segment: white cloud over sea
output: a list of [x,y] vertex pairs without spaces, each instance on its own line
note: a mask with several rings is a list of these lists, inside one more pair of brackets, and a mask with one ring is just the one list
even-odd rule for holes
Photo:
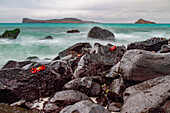
[[57,18],[72,17],[79,18],[83,20],[87,20],[110,23],[108,22],[117,23],[132,23],[137,20],[137,19],[142,18],[160,23],[170,23],[170,10],[169,3],[170,5],[170,0],[0,0],[0,23],[9,23],[7,22],[17,23],[22,21],[22,18],[26,17],[36,19],[50,19]]

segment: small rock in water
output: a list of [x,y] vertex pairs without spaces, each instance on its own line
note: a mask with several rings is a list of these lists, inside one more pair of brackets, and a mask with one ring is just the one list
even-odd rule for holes
[[6,30],[2,35],[1,37],[0,35],[0,38],[12,39],[16,39],[20,32],[20,30],[21,29],[17,28],[13,30]]
[[42,40],[54,39],[53,38],[53,37],[49,35],[50,36],[47,36],[43,39]]
[[71,30],[67,31],[67,33],[79,33],[81,31],[77,30]]
[[39,60],[41,60],[36,56],[29,56],[31,57],[27,57],[26,60],[34,61]]

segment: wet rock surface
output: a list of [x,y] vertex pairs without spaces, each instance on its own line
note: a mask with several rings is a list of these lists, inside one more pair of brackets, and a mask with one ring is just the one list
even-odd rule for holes
[[70,81],[64,85],[63,89],[70,90],[79,90],[81,92],[87,93],[88,91],[91,87],[93,82],[92,83],[92,78],[88,77],[84,77],[82,78],[77,78]]
[[170,52],[170,45],[164,45],[160,48],[162,49],[158,52],[162,53],[165,53]]
[[116,102],[122,102],[123,100],[122,96],[123,98],[123,93],[126,88],[125,83],[123,79],[124,78],[118,78],[120,79],[115,79],[110,86],[109,93],[108,94],[108,98],[113,101]]
[[59,113],[61,110],[56,104],[52,103],[48,103],[44,105],[43,111],[46,113]]
[[[134,81],[143,81],[151,79],[162,76],[169,75],[170,73],[170,53],[155,53],[142,50],[128,50],[130,51],[126,52],[122,58],[118,67],[119,68],[117,73],[118,73],[123,76],[124,79]],[[117,71],[115,70],[114,70],[112,71]]]
[[68,105],[70,105],[83,100],[89,100],[89,97],[86,95],[78,91],[74,90],[63,90],[65,91],[60,91],[55,93],[54,96],[52,96],[49,100],[50,103],[55,103],[57,106],[62,107]]
[[[12,103],[22,99],[29,101],[40,98],[40,97],[49,96],[53,93],[59,90],[61,90],[65,83],[70,80],[70,78],[71,74],[68,74],[67,73],[68,71],[69,70],[59,70],[61,71],[57,70],[62,68],[63,67],[55,67],[46,66],[46,68],[45,70],[40,72],[37,74],[33,74],[29,71],[32,69],[24,70],[20,68],[6,69],[0,71],[0,81],[1,85],[0,92],[0,102],[8,103]],[[65,73],[68,75],[64,75]],[[64,69],[67,67],[63,68],[63,69]]]
[[81,31],[77,30],[71,30],[67,31],[67,33],[79,33]]
[[[168,75],[170,75],[170,52],[164,53],[158,52],[154,52],[142,50],[128,50],[128,52],[124,46],[115,46],[110,44],[104,45],[97,43],[95,43],[93,47],[88,43],[78,43],[61,52],[59,56],[52,60],[44,61],[46,60],[35,60],[17,61],[9,60],[0,70],[0,103],[6,103],[13,107],[9,110],[16,110],[16,107],[24,108],[32,111],[46,113],[97,113],[108,113],[112,112],[131,113],[145,112],[150,113],[162,113],[169,112],[169,103],[170,79]],[[159,41],[161,42],[165,39],[157,40],[146,42],[150,45],[156,44],[156,48]],[[34,69],[38,71],[34,73],[32,70]],[[41,68],[45,65],[45,69]],[[0,110],[2,108],[0,104]]]
[[81,101],[74,104],[75,105],[68,106],[63,109],[62,110],[60,113],[111,113],[109,111],[100,105],[94,103],[88,100],[84,100],[86,101]]
[[76,44],[60,52],[59,55],[60,58],[68,55],[69,54],[73,54],[73,51],[76,55],[77,57],[77,54],[81,54],[83,48],[91,48],[91,47],[90,43],[76,43]]
[[114,40],[115,38],[114,34],[111,32],[105,29],[102,29],[102,28],[95,26],[97,27],[93,27],[90,31],[89,30],[88,37],[93,38],[105,40]]
[[30,64],[31,65],[37,62],[27,61],[23,61],[19,62],[11,60],[10,60],[1,68],[4,69],[17,68],[22,68],[27,65]]
[[108,110],[111,112],[120,112],[122,105],[122,103],[114,102],[110,103],[108,106]]
[[130,87],[126,89],[126,91],[124,93],[124,103],[121,109],[121,113],[125,113],[125,112],[129,113],[133,113],[146,112],[153,111],[160,108],[163,103],[169,98],[170,92],[170,76],[166,76],[164,77],[160,77],[150,80],[144,82]]
[[20,32],[20,30],[21,29],[17,28],[13,30],[6,30],[2,35],[1,37],[0,35],[0,40],[1,38],[8,39],[16,39]]
[[103,96],[98,96],[100,97],[96,98],[97,104],[101,104],[99,105],[106,107],[108,103],[108,100],[106,96],[105,95],[101,95]]
[[109,70],[110,70],[110,68],[118,62],[119,62],[123,55],[126,51],[126,48],[123,46],[119,46],[114,50],[113,51],[109,49],[114,45],[109,44],[105,46],[102,45],[98,43],[95,43],[94,46],[91,51],[90,54],[86,54],[82,56],[78,64],[78,66],[74,73],[74,77],[77,78],[77,77],[92,76],[99,76],[104,75],[103,72]]
[[157,37],[149,39],[148,39],[144,41],[136,42],[129,44],[127,47],[128,50],[133,49],[140,49],[150,51],[155,51],[156,52],[160,50],[162,46],[162,45],[167,44],[168,44],[168,40],[165,38],[155,38]]
[[32,111],[25,109],[17,107],[11,107],[10,105],[6,104],[0,103],[0,113],[37,113],[39,112]]
[[52,40],[53,38],[53,37],[49,35],[50,36],[47,36],[41,40]]

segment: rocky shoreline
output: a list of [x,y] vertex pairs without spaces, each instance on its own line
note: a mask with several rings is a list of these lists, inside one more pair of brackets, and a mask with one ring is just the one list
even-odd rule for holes
[[[131,43],[127,47],[123,46],[118,46],[110,44],[104,45],[96,43],[93,46],[88,43],[78,43],[60,52],[53,60],[49,60],[45,62],[39,61],[37,57],[33,57],[23,61],[8,61],[0,70],[0,112],[23,112],[28,113],[32,112],[49,113],[108,113],[112,112],[129,113],[166,113],[170,112],[170,71],[170,46],[168,43],[169,40],[165,38],[156,38],[156,37],[144,41]],[[115,39],[114,35],[108,31],[100,29],[96,31],[90,31],[88,35],[93,38],[106,39],[106,40]],[[46,98],[43,102],[40,108],[40,103],[42,102],[42,98]],[[93,101],[91,97],[95,97],[95,102]],[[98,29],[96,26],[92,30]]]

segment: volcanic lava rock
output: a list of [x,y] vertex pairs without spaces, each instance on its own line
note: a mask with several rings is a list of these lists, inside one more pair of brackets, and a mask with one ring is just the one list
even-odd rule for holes
[[109,73],[105,75],[107,78],[113,78],[113,79],[117,77],[122,76],[118,73],[116,73],[120,70],[119,69],[120,62],[119,62],[111,68]]
[[79,33],[81,31],[77,30],[71,30],[67,31],[67,33]]
[[10,105],[6,104],[0,103],[0,113],[37,113],[39,112],[32,111],[25,109],[17,107],[11,107]]
[[141,50],[130,50],[126,52],[120,61],[120,63],[118,67],[118,70],[113,70],[118,72],[115,73],[118,73],[123,76],[124,79],[132,81],[140,82],[144,81],[158,77],[168,75],[170,74],[170,53],[157,53]]
[[95,44],[90,53],[91,54],[86,54],[82,56],[78,64],[78,66],[74,73],[74,76],[75,78],[87,76],[103,76],[105,71],[109,71],[112,66],[119,62],[123,55],[126,51],[126,48],[123,46],[119,46],[114,50],[113,51],[109,49],[114,45],[109,44],[105,46],[102,45],[98,43],[95,43]]
[[96,97],[101,95],[102,94],[102,90],[101,86],[97,83],[93,83],[91,87],[88,92],[88,95],[91,97]]
[[19,67],[19,63],[17,61],[9,60],[2,68],[2,69],[11,68]]
[[170,76],[167,75],[167,76],[160,77],[146,81],[142,83],[132,86],[126,89],[126,90],[124,93],[124,103],[121,109],[121,113],[147,113],[151,111],[158,111],[156,110],[161,111],[159,110],[158,110],[165,101],[168,100],[170,93]]
[[62,64],[61,61],[58,65],[55,61],[55,65],[54,63],[53,66],[48,66],[47,64],[45,70],[41,71],[37,74],[33,74],[30,72],[31,68],[26,70],[19,68],[13,68],[0,70],[0,102],[7,103],[12,103],[20,100],[23,99],[27,101],[31,101],[37,99],[41,97],[51,96],[54,92],[61,90],[65,83],[69,81],[71,77],[70,70],[69,72],[68,66],[61,67],[65,64]]
[[170,100],[167,100],[161,108],[162,108],[165,113],[168,113],[170,110]]
[[33,63],[34,63],[36,62],[28,61],[23,61],[19,62],[11,60],[9,60],[2,68],[2,69],[15,68],[21,68],[25,66],[26,65]]
[[150,51],[155,51],[156,52],[160,50],[162,46],[162,45],[167,44],[168,44],[168,40],[164,38],[155,38],[157,37],[149,39],[148,39],[144,41],[136,42],[132,43],[127,46],[127,50],[134,49],[140,49]]
[[105,40],[114,40],[115,38],[114,34],[111,32],[105,29],[103,29],[99,27],[96,26],[94,27],[89,31],[88,36],[88,37],[93,38]]
[[61,110],[56,104],[52,103],[46,103],[46,105],[45,103],[42,111],[44,111],[46,113],[59,113]]
[[122,102],[123,100],[123,92],[124,92],[126,88],[123,78],[120,77],[119,79],[115,79],[110,86],[110,88],[108,94],[108,98],[113,101],[116,102]]
[[76,54],[81,54],[83,48],[91,48],[91,47],[90,43],[76,43],[76,44],[60,52],[59,55],[60,58],[66,56],[71,52],[76,52]]
[[6,30],[2,35],[1,37],[0,35],[0,38],[12,39],[16,39],[20,32],[20,30],[21,29],[17,28],[13,30]]
[[85,77],[81,78],[77,78],[70,81],[64,85],[63,89],[72,90],[79,90],[80,92],[87,93],[87,91],[91,88],[92,84],[92,78],[88,77]]
[[72,78],[73,72],[71,67],[68,63],[68,62],[60,60],[56,60],[58,61],[51,62],[51,64],[50,65],[55,72],[60,74],[64,77],[69,78],[70,81],[71,76]]
[[85,101],[81,101],[74,104],[75,105],[68,106],[63,109],[62,110],[60,113],[111,113],[109,111],[100,105],[94,103],[89,100],[83,100]]
[[122,103],[114,102],[113,102],[109,104],[107,109],[111,112],[120,112],[122,105]]
[[141,18],[139,20],[134,23],[137,24],[157,24],[154,22],[148,21]]
[[165,53],[170,52],[170,45],[164,45],[160,48],[162,49],[158,52],[162,53]]
[[96,97],[97,104],[101,104],[99,105],[106,107],[108,103],[108,100],[106,96],[104,95],[103,95],[99,97],[97,99]]
[[52,96],[49,100],[50,103],[54,103],[58,106],[60,107],[64,107],[68,105],[70,105],[83,100],[89,100],[89,97],[82,93],[76,90],[65,90],[57,92],[53,95],[55,96]]
[[43,40],[49,40],[53,39],[53,37],[49,35],[50,36],[46,36]]
[[101,95],[102,90],[100,85],[97,83],[93,82],[91,77],[84,77],[82,78],[77,78],[72,80],[64,85],[63,89],[72,90],[77,90],[81,92],[85,93],[89,96],[97,96]]

